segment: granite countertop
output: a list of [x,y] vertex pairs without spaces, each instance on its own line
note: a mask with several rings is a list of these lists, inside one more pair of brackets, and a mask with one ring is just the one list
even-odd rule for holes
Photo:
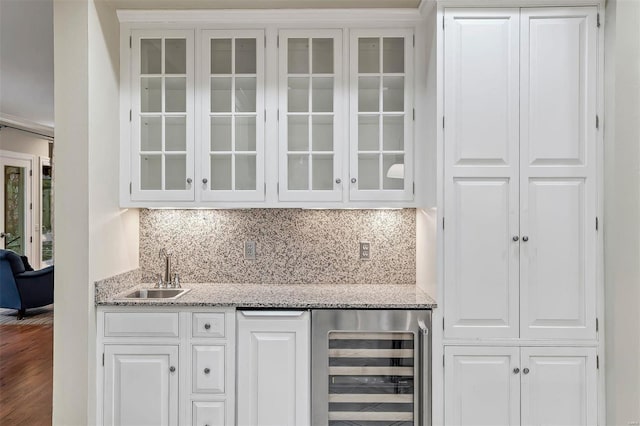
[[269,308],[349,308],[372,309],[428,309],[437,307],[435,301],[429,296],[414,285],[358,284],[244,284],[198,283],[183,283],[182,287],[192,289],[187,293],[175,300],[141,299],[125,299],[124,296],[137,289],[152,288],[153,284],[135,283],[129,282],[128,286],[122,283],[108,291],[97,291],[96,296],[96,306],[209,306],[226,307]]

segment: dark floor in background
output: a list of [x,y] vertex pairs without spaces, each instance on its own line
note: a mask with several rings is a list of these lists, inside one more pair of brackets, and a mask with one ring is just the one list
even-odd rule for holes
[[0,425],[11,425],[38,426],[51,425],[52,414],[53,362],[53,325],[0,325]]

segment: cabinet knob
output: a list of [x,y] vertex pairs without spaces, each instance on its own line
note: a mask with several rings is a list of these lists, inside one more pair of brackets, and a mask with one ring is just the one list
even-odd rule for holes
[[520,371],[520,369],[516,367],[516,368],[513,369],[513,373],[516,374],[518,374]]
[[187,178],[186,180],[188,184],[191,184],[193,182],[192,178]]
[[354,177],[355,178],[351,178],[351,183],[356,183],[357,181],[358,180]]
[[209,330],[211,327],[210,323],[205,323],[204,328],[207,330]]
[[519,237],[518,236],[514,236],[512,237],[513,241],[518,241],[519,239]]
[[174,366],[170,366],[169,370],[171,371],[169,372],[173,372],[171,373],[175,372],[176,368]]
[[203,178],[202,181],[203,184],[207,184],[208,180],[207,178]]
[[210,373],[210,369],[209,368],[205,368],[204,370],[204,374],[208,374]]
[[523,370],[523,374],[525,374],[525,375],[529,373],[530,370],[528,368],[524,368]]
[[335,181],[336,184],[340,184],[341,183],[341,179],[340,178],[336,178]]
[[527,236],[523,236],[522,239],[525,243],[526,242],[529,240],[529,237]]

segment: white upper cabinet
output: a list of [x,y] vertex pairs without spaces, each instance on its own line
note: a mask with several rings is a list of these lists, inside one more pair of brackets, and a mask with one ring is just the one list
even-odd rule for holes
[[596,136],[597,40],[596,7],[569,8],[523,9],[521,30],[520,117],[520,154],[521,246],[521,336],[526,338],[559,337],[582,339],[595,338],[596,294]]
[[444,236],[444,280],[445,334],[447,338],[596,339],[596,145],[597,31],[595,7],[575,8],[514,9],[449,9],[445,10],[444,97],[445,124],[444,135],[444,214],[446,221]]
[[414,195],[413,144],[413,66],[413,30],[352,30],[350,42],[350,182],[350,200],[412,200]]
[[445,200],[446,230],[444,234],[445,284],[444,302],[447,337],[472,338],[481,334],[485,337],[518,337],[518,316],[519,294],[518,274],[519,246],[517,238],[519,231],[518,166],[519,9],[497,9],[488,11],[456,10],[445,15],[445,146]]
[[188,201],[194,199],[194,54],[193,31],[171,30],[141,30],[132,32],[131,97],[130,131],[131,144],[130,155],[131,170],[130,198],[136,201]]
[[203,117],[202,122],[201,164],[202,176],[197,185],[202,188],[201,199],[208,201],[263,201],[265,196],[264,181],[264,30],[244,31],[202,31],[201,46],[202,68],[200,86]]
[[342,197],[342,163],[344,132],[342,61],[342,30],[280,30],[279,38],[279,199],[283,201],[340,201]]

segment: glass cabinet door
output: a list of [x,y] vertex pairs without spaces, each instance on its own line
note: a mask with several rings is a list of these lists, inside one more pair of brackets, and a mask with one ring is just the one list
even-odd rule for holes
[[202,199],[212,201],[263,201],[265,196],[264,183],[264,34],[263,30],[247,31],[236,31],[212,30],[203,32],[202,54],[203,62],[203,108],[202,177],[198,184],[202,189]]
[[164,31],[145,30],[132,32],[132,89],[133,105],[131,117],[132,125],[132,150],[131,165],[132,175],[131,196],[133,200],[169,201],[194,200],[193,182],[193,150],[194,145],[193,122],[194,109],[193,100],[194,95],[193,82],[193,36],[191,31],[168,30]]
[[280,97],[279,108],[279,144],[280,160],[279,199],[283,201],[340,201],[342,197],[342,178],[340,140],[344,139],[341,116],[342,54],[341,30],[285,30],[279,32]]
[[355,200],[411,200],[413,196],[413,61],[412,32],[408,30],[360,30],[351,32],[351,122],[350,199]]

